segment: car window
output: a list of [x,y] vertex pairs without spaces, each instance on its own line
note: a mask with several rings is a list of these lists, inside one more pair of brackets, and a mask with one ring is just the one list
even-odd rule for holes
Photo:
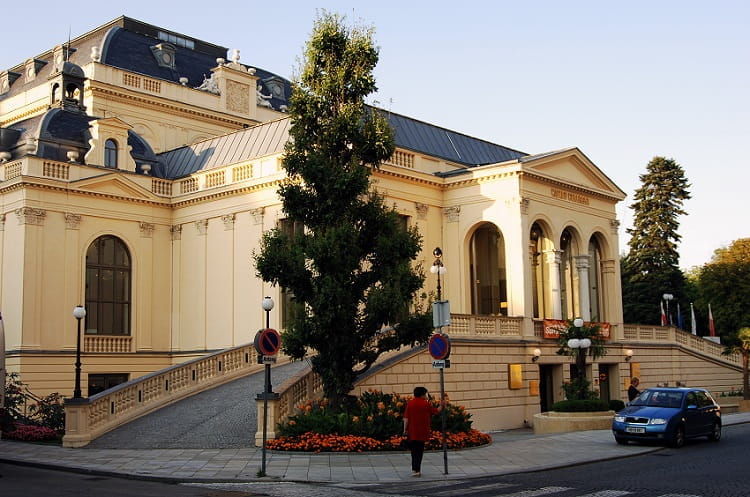
[[689,406],[693,405],[694,406],[698,406],[699,402],[697,396],[697,392],[692,392],[692,391],[687,394],[686,403],[686,405]]
[[712,400],[704,393],[706,392],[696,391],[695,393],[699,407],[706,407],[712,405]]

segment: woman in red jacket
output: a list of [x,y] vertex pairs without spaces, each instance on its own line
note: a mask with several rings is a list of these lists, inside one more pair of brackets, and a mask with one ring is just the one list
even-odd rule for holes
[[414,398],[408,402],[406,408],[403,419],[404,429],[404,434],[407,438],[412,460],[412,476],[417,477],[421,477],[421,464],[423,456],[425,444],[429,439],[431,431],[431,417],[441,411],[446,402],[442,400],[438,408],[433,407],[427,399],[427,388],[419,386],[414,389]]

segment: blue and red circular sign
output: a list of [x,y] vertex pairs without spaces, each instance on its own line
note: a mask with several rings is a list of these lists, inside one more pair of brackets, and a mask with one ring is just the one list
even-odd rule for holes
[[269,328],[261,330],[255,335],[254,346],[257,352],[265,356],[272,356],[278,353],[281,343],[281,339],[279,334],[276,330]]
[[442,334],[433,334],[429,340],[428,347],[429,352],[433,359],[438,360],[443,360],[449,357],[451,350],[451,346],[449,336]]

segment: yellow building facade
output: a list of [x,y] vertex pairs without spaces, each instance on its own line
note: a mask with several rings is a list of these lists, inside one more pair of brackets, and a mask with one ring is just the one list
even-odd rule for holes
[[[240,53],[124,16],[0,73],[0,307],[5,325],[7,366],[38,394],[72,392],[78,323],[71,313],[76,304],[86,306],[82,337],[84,396],[208,353],[248,343],[265,321],[260,302],[269,294],[277,303],[270,320],[284,327],[283,295],[255,276],[252,256],[264,231],[278,226],[285,220],[276,190],[285,177],[281,162],[290,124],[286,112],[291,86],[288,80],[240,61]],[[622,344],[631,339],[622,318],[616,206],[626,195],[577,147],[532,155],[396,114],[387,114],[396,132],[397,152],[372,175],[376,187],[423,236],[423,267],[432,265],[432,248],[442,247],[446,269],[441,288],[455,315],[472,316],[470,335],[476,337],[501,323],[513,332],[499,333],[490,353],[482,353],[481,340],[460,353],[481,358],[484,370],[506,371],[507,363],[526,363],[524,380],[541,384],[551,400],[560,398],[559,384],[569,376],[566,359],[553,355],[553,342],[543,339],[542,320],[582,318],[611,325],[611,343],[620,365]],[[515,402],[514,426],[540,410],[540,392],[525,387]],[[612,367],[617,377],[606,395],[620,399],[630,370]],[[551,370],[538,369],[529,359],[530,350],[541,345]],[[382,384],[408,393],[412,381],[394,387],[393,376]],[[470,373],[452,387],[459,392],[471,381]],[[667,382],[684,373],[662,369]],[[497,426],[488,410],[484,427]],[[428,277],[425,290],[434,291],[436,282]],[[733,372],[716,389],[733,383]]]

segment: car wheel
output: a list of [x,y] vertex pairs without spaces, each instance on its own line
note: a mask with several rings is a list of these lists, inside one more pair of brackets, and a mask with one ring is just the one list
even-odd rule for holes
[[715,422],[713,425],[711,433],[709,434],[707,438],[711,441],[718,442],[721,438],[721,425],[719,422]]
[[616,435],[615,439],[618,444],[622,445],[626,445],[628,444],[628,440],[622,437],[617,437]]
[[670,446],[675,448],[679,448],[683,446],[685,442],[685,434],[683,426],[676,426],[674,433],[670,442]]

